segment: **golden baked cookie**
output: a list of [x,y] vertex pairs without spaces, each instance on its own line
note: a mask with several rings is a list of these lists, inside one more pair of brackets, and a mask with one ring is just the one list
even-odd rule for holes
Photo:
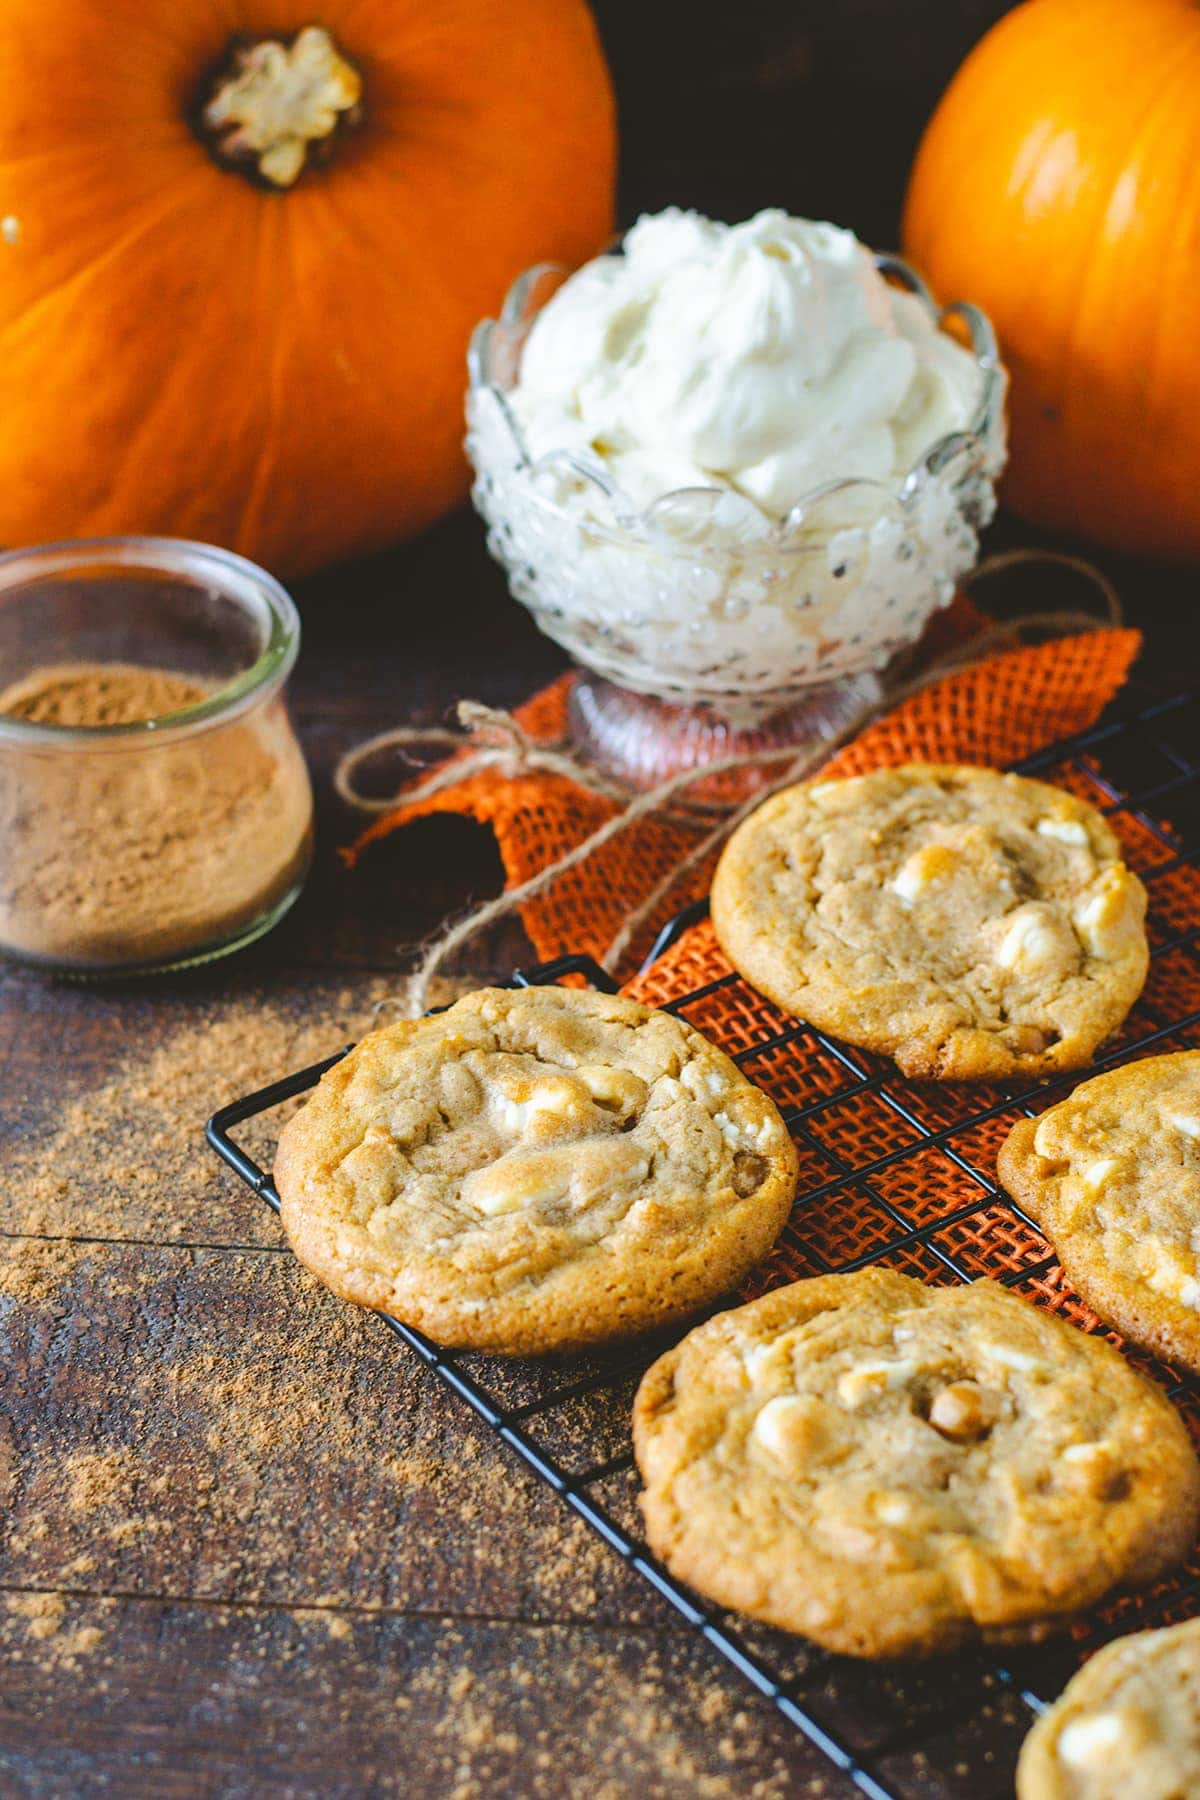
[[635,1402],[634,1433],[649,1543],[674,1573],[716,1601],[845,1653],[872,1658],[937,1651],[977,1634],[1009,1640],[1038,1638],[1121,1585],[1149,1582],[1179,1559],[1192,1541],[1200,1512],[1200,1469],[1183,1423],[1161,1391],[1134,1372],[1114,1350],[992,1283],[932,1288],[901,1274],[870,1268],[796,1283],[702,1323],[648,1370]]
[[1050,785],[981,768],[911,764],[858,777],[801,784],[771,797],[734,832],[720,859],[712,889],[712,917],[718,939],[736,970],[780,1007],[853,1044],[892,1056],[905,1074],[953,1079],[997,1078],[1077,1067],[1121,1023],[1144,983],[1148,961],[1144,888],[1123,863],[1118,841],[1095,808]]
[[1182,1624],[1121,1637],[1098,1651],[1072,1679],[1059,1700],[1037,1721],[1023,1744],[1017,1772],[1018,1800],[1193,1800],[1200,1792],[1200,1618]]
[[281,1133],[275,1167],[283,1224],[297,1256],[320,1280],[346,1299],[393,1314],[444,1344],[515,1353],[561,1350],[637,1332],[691,1312],[729,1290],[769,1249],[788,1216],[798,1170],[795,1149],[774,1105],[696,1030],[671,1016],[626,999],[588,991],[534,988],[476,991],[443,1013],[376,1031],[323,1077],[312,1099]]
[[1133,1341],[1200,1374],[1200,1050],[1136,1060],[1083,1083],[1069,1097],[1034,1119],[1020,1120],[1000,1150],[997,1173],[1005,1187],[1041,1226],[1074,1287],[1097,1313]]

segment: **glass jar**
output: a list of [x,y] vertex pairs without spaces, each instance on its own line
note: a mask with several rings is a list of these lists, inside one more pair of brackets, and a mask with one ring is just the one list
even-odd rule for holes
[[126,537],[45,545],[0,557],[0,950],[27,962],[79,977],[186,967],[237,950],[269,930],[296,901],[312,858],[312,795],[305,763],[289,722],[283,691],[299,648],[299,617],[286,591],[264,571],[237,555],[201,544],[161,538]]
[[469,360],[467,449],[475,470],[473,501],[487,524],[489,549],[505,569],[511,591],[582,667],[573,684],[569,713],[574,740],[599,766],[639,787],[730,755],[830,738],[882,698],[881,671],[912,646],[977,558],[979,532],[995,512],[994,484],[1005,460],[1004,375],[991,325],[979,309],[961,302],[939,309],[915,272],[896,257],[877,255],[879,272],[917,297],[936,325],[968,348],[978,368],[978,403],[967,426],[940,439],[896,482],[841,477],[835,466],[819,489],[798,497],[783,519],[770,519],[747,497],[727,487],[692,487],[665,494],[640,510],[622,493],[599,458],[558,450],[533,459],[507,396],[517,383],[525,340],[565,272],[548,264],[530,270],[515,283],[497,320],[483,321],[473,336]]

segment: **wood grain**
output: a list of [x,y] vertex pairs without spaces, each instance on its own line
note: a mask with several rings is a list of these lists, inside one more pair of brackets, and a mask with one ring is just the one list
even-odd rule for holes
[[20,1293],[0,1336],[14,1436],[0,1560],[0,1580],[12,1587],[49,1587],[64,1581],[75,1591],[237,1601],[617,1623],[672,1622],[659,1601],[541,1486],[518,1469],[444,1387],[373,1319],[331,1298],[283,1252],[23,1242],[0,1245],[0,1294]]
[[510,1794],[536,1800],[586,1793],[596,1800],[666,1800],[680,1795],[850,1800],[852,1785],[830,1774],[766,1703],[746,1694],[687,1637],[589,1628],[384,1617],[335,1611],[190,1605],[149,1600],[66,1601],[53,1635],[37,1638],[39,1595],[15,1594],[0,1609],[0,1648],[6,1676],[0,1692],[0,1794],[23,1800],[87,1800],[144,1794],[170,1800],[370,1800],[377,1796],[448,1796],[466,1800]]

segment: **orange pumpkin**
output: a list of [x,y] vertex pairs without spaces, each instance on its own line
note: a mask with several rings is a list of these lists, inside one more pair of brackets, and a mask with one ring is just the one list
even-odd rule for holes
[[161,531],[216,541],[293,574],[421,529],[465,493],[462,414],[467,338],[523,268],[545,258],[575,264],[597,251],[611,231],[615,141],[611,89],[592,18],[579,0],[205,0],[4,0],[0,34],[0,543],[119,531]]
[[1011,457],[1004,498],[1023,515],[1138,552],[1200,558],[1200,8],[1191,0],[1031,0],[1002,19],[965,62],[933,117],[916,159],[903,220],[905,248],[938,293],[967,296],[991,314],[1011,376]]

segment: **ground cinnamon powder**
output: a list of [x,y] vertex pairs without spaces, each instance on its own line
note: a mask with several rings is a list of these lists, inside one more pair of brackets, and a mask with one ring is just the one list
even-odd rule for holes
[[137,723],[194,705],[208,696],[209,688],[195,679],[172,671],[119,664],[72,664],[38,669],[0,693],[0,711],[14,718],[67,727],[107,727]]
[[[278,696],[252,712],[186,729],[82,740],[0,741],[0,944],[21,956],[83,970],[174,961],[236,937],[279,903],[302,877],[311,849],[311,796],[307,774]],[[161,717],[206,698],[206,685],[170,670],[111,663],[43,666],[0,693],[0,713],[38,725],[109,728]]]
[[[10,1353],[29,1372],[14,1414],[9,1487],[0,1420],[0,1668],[11,1711],[70,1706],[54,1742],[83,1749],[114,1787],[137,1785],[136,1746],[152,1731],[163,1768],[198,1766],[189,1720],[240,1705],[247,1729],[223,1788],[247,1784],[244,1742],[262,1734],[330,1744],[322,1772],[344,1752],[365,1791],[480,1800],[500,1791],[545,1800],[672,1797],[676,1800],[841,1800],[842,1783],[811,1778],[790,1727],[739,1683],[559,1501],[525,1473],[424,1367],[368,1318],[319,1289],[284,1252],[276,1220],[203,1146],[199,1123],[221,1101],[331,1052],[371,1028],[395,978],[306,972],[302,983],[284,977],[156,1003],[150,1028],[142,1001],[119,990],[99,1002],[126,1048],[100,1071],[68,1058],[60,1089],[9,1087],[29,1130],[9,1145],[0,1197],[0,1317],[7,1313]],[[601,1422],[584,1409],[557,1446],[573,1466],[595,1445]],[[237,1134],[267,1164],[281,1122],[298,1101]],[[629,1527],[638,1528],[632,1474],[599,1495]],[[235,1671],[228,1691],[212,1686],[221,1667]]]

